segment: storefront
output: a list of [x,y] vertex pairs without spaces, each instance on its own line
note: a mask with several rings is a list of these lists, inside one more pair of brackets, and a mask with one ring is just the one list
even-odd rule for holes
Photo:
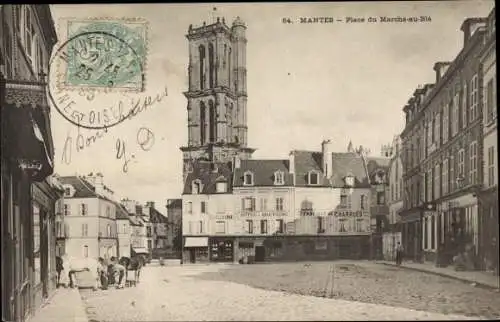
[[[50,235],[54,227],[50,219],[54,212],[54,203],[57,194],[45,179],[53,173],[53,146],[50,128],[49,108],[46,99],[45,84],[34,82],[6,80],[0,75],[0,96],[2,139],[2,166],[1,170],[2,206],[2,314],[3,320],[23,322],[38,309],[42,297],[49,295],[52,289],[50,272],[52,260],[50,257],[55,257],[55,243],[54,234]],[[42,198],[34,183],[47,187],[46,191],[51,191]]]
[[480,241],[479,254],[481,266],[481,269],[495,272],[498,276],[499,272],[499,226],[498,203],[498,188],[497,187],[484,191],[480,197],[481,202],[480,213]]
[[34,302],[35,308],[40,306],[44,298],[46,298],[56,289],[57,279],[57,275],[55,263],[56,255],[55,206],[56,202],[63,194],[63,190],[45,180],[45,181],[32,184],[33,230],[34,279]]
[[234,258],[234,238],[212,237],[209,239],[210,257],[210,261],[223,262],[233,262]]
[[209,250],[209,237],[189,237],[184,237],[183,251],[182,254],[183,263],[190,263],[209,262],[209,255],[208,257]]
[[404,250],[404,258],[408,260],[412,260],[418,262],[422,260],[422,223],[421,225],[422,210],[419,208],[413,208],[413,209],[402,211],[400,212],[401,220],[401,235],[402,243]]
[[479,238],[479,211],[477,194],[469,193],[453,199],[442,202],[440,208],[439,228],[438,237],[440,244],[442,245],[440,250],[444,256],[443,263],[448,264],[452,264],[453,256],[465,252],[467,245],[471,245],[475,252],[475,254],[479,254],[479,247],[480,243]]

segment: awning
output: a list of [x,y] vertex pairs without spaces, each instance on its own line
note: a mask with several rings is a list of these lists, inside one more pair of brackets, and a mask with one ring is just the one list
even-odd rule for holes
[[194,247],[208,247],[208,237],[186,237],[184,246],[185,248]]
[[2,91],[5,91],[5,103],[6,106],[2,108],[2,128],[4,133],[2,137],[6,155],[17,162],[22,169],[28,172],[34,181],[42,181],[48,176],[53,173],[53,145],[50,124],[49,107],[45,98],[45,87],[42,83],[17,81],[7,80],[3,85]]
[[132,248],[133,252],[137,254],[149,254],[149,253],[146,248],[145,248],[139,247],[141,248]]

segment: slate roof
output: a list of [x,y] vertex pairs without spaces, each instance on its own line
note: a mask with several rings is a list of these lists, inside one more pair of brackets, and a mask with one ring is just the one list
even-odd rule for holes
[[136,216],[132,214],[129,214],[129,219],[132,225],[135,226],[143,226],[143,223],[141,221],[134,217]]
[[162,214],[157,210],[154,208],[150,208],[151,210],[151,215],[150,213],[152,223],[166,223],[168,222],[167,217]]
[[58,177],[62,185],[70,184],[76,190],[72,197],[64,197],[67,198],[98,198],[109,201],[114,203],[114,201],[102,195],[95,192],[95,186],[85,179],[85,178],[77,176],[67,176],[63,177]]
[[328,180],[325,176],[322,170],[321,164],[322,164],[322,152],[304,151],[296,150],[291,152],[294,153],[295,167],[295,186],[307,186],[314,187],[308,184],[308,175],[311,170],[315,170],[319,175],[319,184],[313,186],[326,187],[331,186]]
[[192,164],[192,171],[188,174],[184,184],[183,194],[192,194],[192,182],[197,179],[201,181],[202,187],[200,194],[216,194],[216,184],[217,180],[225,179],[227,183],[227,193],[232,193],[232,171],[231,167],[229,163],[214,163],[215,169],[210,162],[198,161]]
[[[366,169],[363,158],[358,154],[354,152],[335,152],[331,153],[332,161],[332,175],[328,178],[324,175],[322,168],[322,153],[310,151],[293,151],[295,160],[296,186],[305,186],[312,187],[316,186],[323,187],[334,187],[339,188],[345,186],[344,178],[351,175],[355,177],[355,188],[366,188],[370,187]],[[308,185],[308,175],[311,170],[315,170],[319,174],[320,178],[319,185]]]
[[335,151],[332,155],[332,164],[333,174],[331,178],[332,186],[337,187],[343,187],[345,184],[344,177],[351,175],[355,177],[355,183],[354,187],[361,188],[366,188],[370,187],[369,179],[367,175],[367,172],[363,158],[359,154],[351,152],[343,153],[335,153]]
[[127,211],[123,205],[119,203],[115,202],[116,208],[116,219],[119,220],[129,220],[129,216]]
[[[254,182],[253,186],[293,186],[293,175],[289,173],[289,160],[259,160],[251,159],[249,160],[240,160],[240,167],[234,170],[234,186],[237,187],[243,186],[245,172],[249,171],[253,173]],[[275,171],[280,171],[284,173],[284,185],[275,185],[274,182]]]

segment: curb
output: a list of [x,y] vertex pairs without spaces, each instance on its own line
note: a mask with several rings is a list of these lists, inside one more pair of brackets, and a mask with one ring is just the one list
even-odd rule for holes
[[497,291],[499,291],[500,289],[498,286],[494,286],[480,282],[459,277],[439,272],[432,271],[421,268],[411,267],[402,265],[400,266],[393,264],[382,262],[376,262],[377,264],[394,267],[398,267],[410,270],[417,271],[429,274],[431,274],[460,281],[469,284],[474,283],[479,287],[486,289]]

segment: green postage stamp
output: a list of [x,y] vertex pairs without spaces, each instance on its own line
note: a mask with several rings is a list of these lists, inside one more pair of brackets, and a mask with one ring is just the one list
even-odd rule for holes
[[93,18],[91,19],[66,19],[60,26],[67,30],[60,35],[66,35],[64,46],[66,48],[59,73],[59,85],[65,89],[84,89],[95,90],[104,89],[108,90],[144,91],[145,83],[147,56],[147,38],[148,24],[142,19],[121,19]]

